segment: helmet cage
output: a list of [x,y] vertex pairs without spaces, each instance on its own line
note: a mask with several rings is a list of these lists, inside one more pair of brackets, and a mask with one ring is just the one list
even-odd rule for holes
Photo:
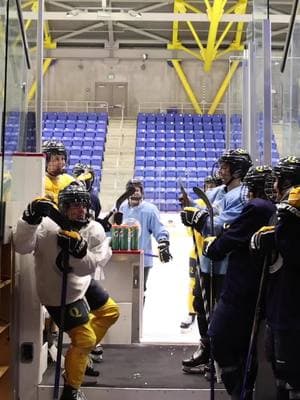
[[87,179],[88,178],[82,179],[78,179],[81,180],[79,181],[84,183],[86,187],[89,192],[93,189],[92,188],[95,178],[95,173],[92,167],[86,164],[81,163],[77,163],[74,167],[72,172],[74,177],[78,178],[81,174],[86,174],[90,173],[91,177]]
[[74,227],[79,228],[87,224],[89,220],[89,211],[91,204],[90,195],[86,188],[84,184],[78,181],[74,181],[69,185],[59,192],[58,199],[58,207],[62,214],[66,216],[68,208],[72,204],[79,204],[87,208],[87,215],[86,220],[72,221],[71,222]]
[[58,141],[48,140],[50,141],[45,141],[42,146],[42,153],[46,154],[46,163],[48,163],[50,161],[51,155],[63,155],[65,158],[66,163],[67,161],[67,154],[65,146],[62,142]]
[[230,172],[233,178],[238,178],[243,179],[245,176],[248,170],[252,165],[252,161],[250,156],[247,152],[242,149],[232,149],[227,151],[219,158],[218,163],[225,163],[229,164],[230,168]]
[[247,186],[249,192],[252,192],[254,195],[254,197],[267,198],[271,200],[275,200],[276,194],[274,190],[274,186],[275,178],[272,172],[272,168],[268,166],[258,166],[250,168],[245,177],[243,181],[244,185]]
[[300,157],[288,156],[290,157],[281,158],[278,163],[273,169],[274,174],[277,179],[278,185],[279,192],[283,192],[291,187],[295,185],[300,185]]

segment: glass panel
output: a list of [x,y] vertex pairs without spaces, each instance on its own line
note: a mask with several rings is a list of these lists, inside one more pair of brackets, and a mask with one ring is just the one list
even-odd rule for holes
[[[21,150],[23,141],[25,117],[26,91],[27,70],[19,19],[17,17],[17,5],[16,0],[12,0],[8,2],[9,9],[7,18],[1,15],[1,20],[3,28],[2,31],[4,34],[0,42],[1,56],[0,66],[1,92],[1,114],[5,119],[2,123],[2,137],[3,151],[1,164],[3,169],[1,183],[1,205],[10,199],[12,156],[13,152]],[[4,3],[2,0],[0,9],[5,10]],[[5,29],[7,21],[8,26],[7,33]],[[3,229],[3,220],[2,218],[1,233]]]
[[282,157],[290,155],[300,156],[299,113],[300,79],[300,51],[299,47],[300,33],[300,24],[296,22],[292,37],[290,55],[287,61],[284,73],[283,74],[279,71],[281,59],[277,60],[274,60],[272,67],[274,76],[273,83],[273,103],[281,105],[281,112],[278,117],[274,112],[273,125],[273,129],[276,135],[279,153]]

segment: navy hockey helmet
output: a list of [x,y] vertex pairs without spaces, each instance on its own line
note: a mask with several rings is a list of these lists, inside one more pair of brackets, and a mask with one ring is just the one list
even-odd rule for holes
[[293,156],[288,156],[280,159],[278,163],[273,169],[274,174],[277,179],[278,185],[278,191],[283,192],[289,188],[296,185],[300,185],[300,158]]
[[251,191],[255,197],[274,199],[275,194],[273,189],[275,179],[274,178],[272,167],[265,165],[260,165],[262,166],[251,167],[248,171],[243,180],[243,182],[247,187],[250,193]]
[[127,182],[126,186],[126,190],[128,190],[132,187],[136,187],[140,188],[142,195],[144,195],[144,189],[143,182],[140,180],[136,178],[133,178]]
[[66,162],[67,160],[67,154],[65,146],[62,142],[53,140],[49,140],[42,143],[42,153],[46,154],[46,161],[47,163],[50,159],[51,155],[64,155],[65,159]]
[[230,172],[233,177],[234,178],[238,178],[243,179],[246,174],[248,170],[252,165],[252,161],[250,156],[249,153],[242,149],[237,148],[239,149],[230,149],[224,152],[220,157],[218,160],[219,164],[221,163],[225,163],[229,164],[230,168]]
[[58,207],[62,214],[65,215],[68,208],[71,204],[80,204],[87,208],[87,216],[85,220],[73,221],[77,225],[73,227],[80,228],[88,223],[89,211],[91,204],[90,194],[86,188],[85,184],[79,181],[74,181],[69,185],[59,192],[58,197]]
[[95,173],[92,167],[86,164],[80,163],[76,163],[74,166],[72,173],[74,177],[78,178],[80,181],[84,182],[88,191],[91,191],[94,181],[95,177]]

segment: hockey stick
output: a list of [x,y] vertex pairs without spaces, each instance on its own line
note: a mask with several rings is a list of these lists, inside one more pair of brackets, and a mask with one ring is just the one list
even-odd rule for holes
[[[192,233],[193,241],[195,252],[197,265],[197,269],[199,277],[199,281],[205,314],[207,325],[209,325],[211,309],[208,303],[206,290],[205,289],[204,279],[202,273],[201,274],[200,258],[197,245],[194,229],[192,227]],[[211,373],[210,380],[210,400],[214,400],[214,362],[212,356],[212,348],[210,345],[210,369]],[[183,206],[185,207],[190,205],[188,197],[184,187],[181,181],[179,180],[180,189],[183,196]],[[212,293],[212,290],[209,291]]]
[[[205,313],[207,324],[209,324],[210,314],[209,308],[206,291],[203,277],[201,273],[200,264],[200,258],[197,245],[194,229],[192,228],[191,227],[193,241],[198,269],[199,279],[201,291]],[[190,205],[190,202],[188,196],[181,180],[179,178],[179,184],[180,188],[183,198],[183,206],[186,207]]]
[[[203,190],[197,187],[193,187],[194,193],[204,202],[209,214],[210,222],[210,227],[211,235],[213,236],[215,235],[214,222],[214,217],[213,208],[207,196]],[[211,400],[214,400],[214,365],[216,371],[217,379],[220,379],[219,375],[218,366],[214,364],[214,361],[212,351],[212,346],[210,343],[210,384]],[[209,321],[211,321],[213,310],[214,305],[213,286],[213,260],[210,263],[210,288],[209,311]]]
[[115,207],[117,211],[119,211],[121,204],[127,199],[135,193],[135,189],[134,187],[130,187],[116,200]]
[[[135,191],[135,187],[131,187],[127,190],[116,200],[114,208],[105,216],[105,219],[109,220],[116,211],[118,212],[122,203],[132,195],[133,195]],[[114,222],[118,224],[116,225],[121,225],[122,221],[121,217],[119,220],[118,220]]]
[[[61,369],[62,350],[63,342],[64,320],[65,309],[66,303],[67,281],[67,276],[70,269],[69,264],[69,257],[68,253],[62,250],[59,254],[56,261],[58,265],[62,271],[62,284],[61,297],[60,308],[61,306],[60,315],[60,322],[57,349],[55,376],[53,395],[53,399],[58,399],[59,389],[59,385]],[[71,230],[71,228],[69,220],[61,214],[54,202],[53,207],[49,201],[49,207],[47,211],[47,216],[58,225],[61,229],[66,230]]]
[[249,389],[248,386],[249,377],[250,377],[253,366],[253,360],[256,349],[257,341],[261,319],[261,314],[263,299],[263,295],[264,295],[267,278],[268,257],[266,255],[264,258],[263,264],[260,281],[258,294],[255,309],[251,333],[247,357],[245,368],[242,388],[241,393],[240,400],[245,400],[247,399]]

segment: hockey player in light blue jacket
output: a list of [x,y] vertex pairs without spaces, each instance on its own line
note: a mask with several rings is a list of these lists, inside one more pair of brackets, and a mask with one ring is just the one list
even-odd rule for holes
[[[169,251],[169,233],[162,223],[160,219],[159,211],[155,205],[144,200],[144,190],[142,182],[136,179],[132,179],[126,184],[126,189],[129,189],[132,185],[135,189],[135,193],[129,198],[128,202],[124,202],[121,206],[119,211],[123,213],[123,221],[125,222],[130,219],[133,219],[139,222],[141,230],[139,241],[139,248],[143,250],[145,254],[152,254],[152,234],[158,243],[159,260],[164,263],[169,262],[172,257]],[[145,255],[144,260],[144,289],[146,292],[146,284],[150,269],[153,265],[153,257]]]
[[[214,225],[215,235],[219,235],[225,226],[232,223],[240,214],[244,205],[244,192],[241,182],[252,164],[251,158],[248,153],[241,149],[232,149],[227,151],[218,159],[219,167],[219,174],[225,184],[215,189],[213,193],[208,193],[208,197],[212,204],[214,212]],[[183,360],[182,364],[185,372],[195,372],[195,366],[199,372],[203,371],[203,365],[208,364],[210,351],[209,340],[207,333],[208,329],[207,321],[203,319],[203,324],[201,340],[198,348],[194,354],[189,359]],[[186,207],[181,213],[181,218],[184,225],[194,228],[204,236],[208,236],[212,235],[209,214],[206,208],[201,209],[194,207]],[[219,261],[213,263],[213,284],[214,298],[217,302],[221,292],[223,279],[226,273],[228,261],[227,255],[223,260]],[[204,256],[200,256],[200,265],[206,291],[207,299],[210,295],[210,276],[211,260]]]

